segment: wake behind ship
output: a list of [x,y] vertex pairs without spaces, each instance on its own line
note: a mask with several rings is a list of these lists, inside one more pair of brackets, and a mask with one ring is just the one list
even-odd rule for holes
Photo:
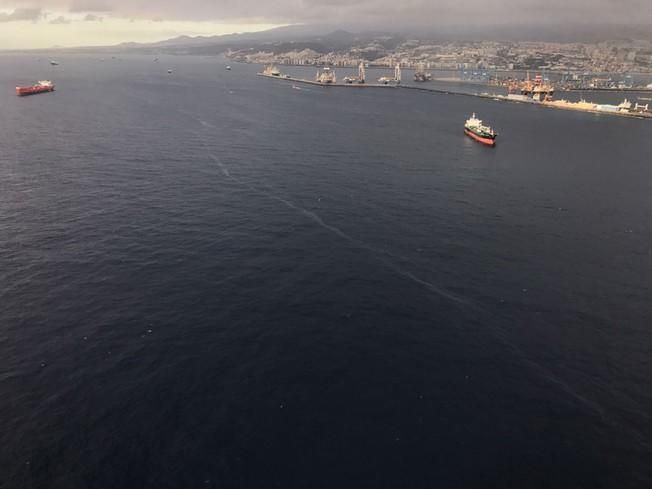
[[42,93],[51,92],[55,90],[54,84],[48,80],[40,80],[34,86],[20,87],[16,87],[16,94],[19,96],[24,96]]

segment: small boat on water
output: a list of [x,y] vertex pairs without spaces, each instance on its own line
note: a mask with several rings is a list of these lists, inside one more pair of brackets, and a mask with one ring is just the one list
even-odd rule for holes
[[48,80],[40,80],[35,85],[23,87],[16,87],[16,94],[19,96],[25,96],[42,93],[51,92],[55,90],[54,84]]
[[495,146],[497,134],[491,127],[483,124],[482,120],[478,119],[475,113],[473,113],[472,117],[467,120],[464,126],[464,133],[477,141],[488,146]]
[[57,61],[53,60],[51,60],[50,63],[52,66],[57,66],[60,64]]
[[226,68],[227,71],[230,71],[231,70],[231,66],[229,65],[227,65]]
[[168,74],[172,74],[173,72],[173,70],[172,69],[168,69],[167,72]]

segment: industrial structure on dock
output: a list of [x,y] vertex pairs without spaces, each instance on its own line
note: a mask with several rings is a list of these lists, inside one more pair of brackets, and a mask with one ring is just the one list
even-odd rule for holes
[[366,73],[365,69],[364,62],[361,61],[358,66],[358,73],[357,77],[346,77],[342,80],[347,84],[354,84],[352,83],[362,84],[366,83]]
[[341,87],[397,88],[402,86],[408,89],[451,95],[473,96],[498,101],[534,104],[551,108],[652,119],[652,112],[649,104],[633,103],[626,99],[618,105],[606,104],[599,104],[582,100],[578,102],[572,102],[565,100],[553,100],[555,86],[541,75],[536,75],[532,80],[529,75],[522,81],[513,81],[510,85],[510,89],[507,95],[483,93],[456,92],[439,88],[423,88],[412,85],[400,85],[402,76],[400,64],[396,62],[393,77],[383,76],[379,78],[377,83],[367,84],[365,66],[364,62],[359,62],[357,76],[350,76],[344,77],[343,82],[338,83],[335,71],[331,66],[323,66],[317,73],[314,80],[296,78],[280,72],[275,65],[267,65],[259,75],[265,77],[315,85]]
[[416,65],[414,76],[414,82],[425,82],[433,80],[433,74],[426,71],[426,64],[423,62],[421,62]]
[[528,71],[526,80],[520,82],[518,81],[512,81],[509,85],[509,95],[519,97],[532,99],[539,102],[548,101],[552,101],[554,95],[555,89],[553,85],[549,81],[544,79],[542,75],[536,75],[534,79],[531,79]]
[[401,71],[400,63],[396,63],[394,69],[394,77],[388,77],[384,76],[378,79],[378,83],[386,85],[393,84],[397,85],[401,83],[402,74]]
[[277,77],[281,77],[281,73],[275,65],[271,64],[266,66],[262,73],[262,74],[266,76]]
[[338,81],[335,72],[330,67],[326,66],[319,70],[318,71],[315,78],[315,81],[322,84],[334,84]]

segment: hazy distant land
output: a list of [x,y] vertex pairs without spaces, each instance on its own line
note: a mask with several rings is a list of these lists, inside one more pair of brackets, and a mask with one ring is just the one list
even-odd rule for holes
[[179,37],[154,43],[125,43],[114,46],[65,49],[65,51],[191,55],[212,55],[225,54],[235,61],[262,63],[355,65],[360,61],[378,65],[390,65],[397,62],[409,67],[421,62],[434,69],[539,70],[584,72],[637,73],[652,73],[652,26],[591,26],[561,25],[553,27],[509,26],[478,27],[474,28],[455,26],[426,30],[404,30],[400,32],[337,29],[332,26],[299,25],[283,27],[266,31],[218,36]]

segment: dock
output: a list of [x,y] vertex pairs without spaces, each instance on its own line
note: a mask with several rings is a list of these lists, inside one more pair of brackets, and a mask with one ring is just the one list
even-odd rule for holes
[[394,84],[360,83],[324,83],[313,80],[292,77],[285,75],[276,76],[263,73],[257,73],[257,76],[278,80],[318,86],[323,87],[336,87],[359,88],[396,88],[399,86]]
[[452,96],[472,97],[486,99],[498,102],[525,104],[560,110],[567,110],[586,113],[648,120],[652,120],[652,112],[637,112],[600,110],[600,105],[587,103],[586,107],[579,103],[570,103],[563,101],[542,101],[515,99],[501,94],[477,93],[464,92],[444,89],[406,85],[395,83],[384,84],[376,83],[324,83],[317,81],[292,77],[288,75],[273,75],[265,73],[258,73],[257,75],[267,78],[322,87],[361,88],[382,88],[410,90]]
[[652,120],[652,112],[632,111],[634,112],[600,110],[600,104],[587,103],[587,102],[574,103],[561,100],[555,101],[541,101],[509,98],[508,96],[499,94],[459,92],[448,90],[423,87],[405,86],[401,86],[400,88],[447,95],[471,97],[487,99],[498,102],[502,102],[531,105],[554,109],[596,114],[641,119]]

